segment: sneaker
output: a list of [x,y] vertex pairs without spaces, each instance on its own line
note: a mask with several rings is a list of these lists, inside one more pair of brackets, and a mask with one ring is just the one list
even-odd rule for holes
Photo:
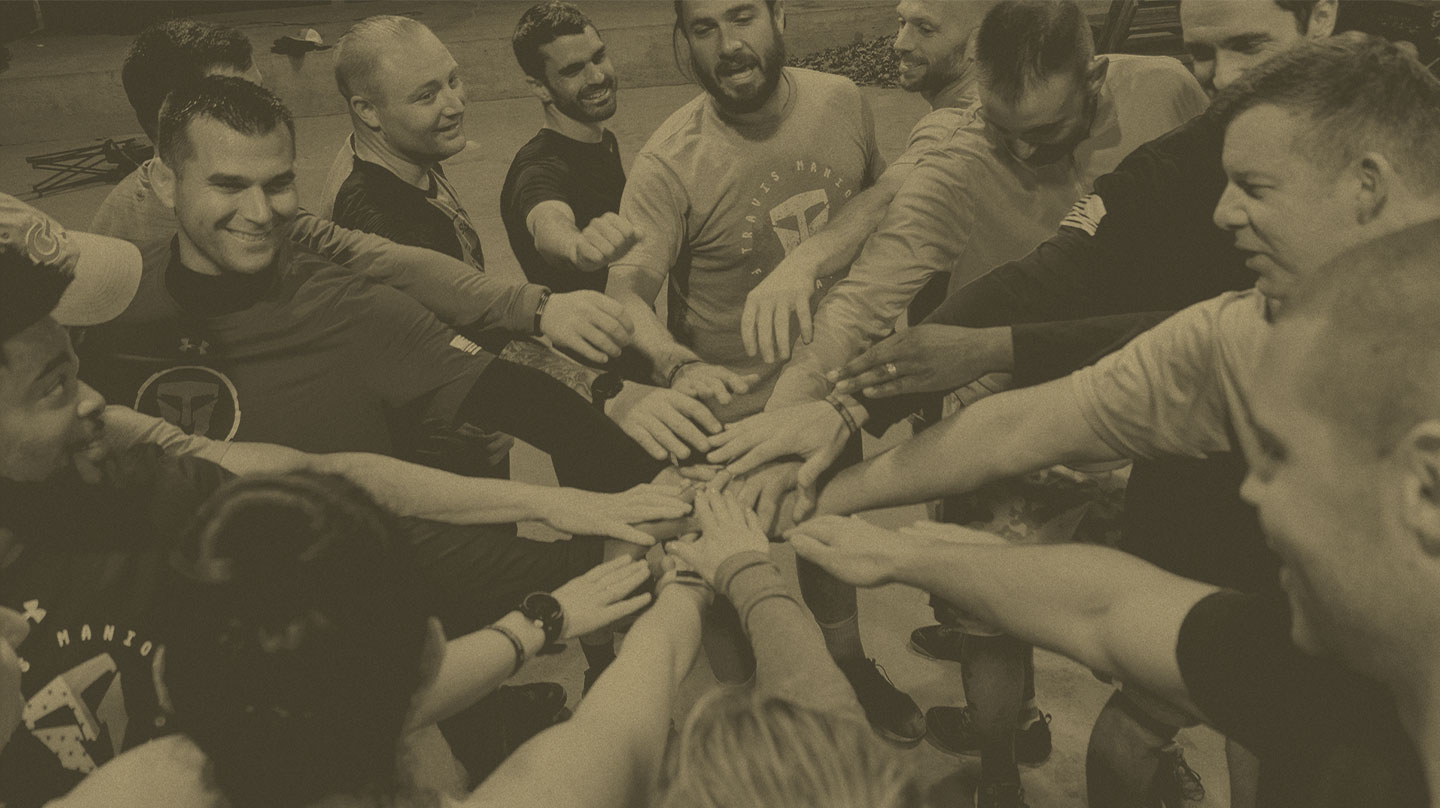
[[906,746],[917,745],[926,735],[925,717],[913,699],[895,687],[873,659],[864,658],[849,660],[837,660],[837,665],[850,683],[870,723],[876,732],[891,742]]
[[[977,756],[979,752],[979,732],[975,725],[974,707],[967,705],[961,707],[936,706],[926,711],[927,739],[931,745],[943,752],[957,756]],[[1051,716],[1042,712],[1029,726],[1016,729],[1014,744],[1016,763],[1028,766],[1039,766],[1049,759],[1052,749],[1052,738],[1049,725]]]
[[1163,804],[1167,806],[1178,806],[1184,801],[1203,801],[1206,794],[1200,775],[1189,766],[1178,743],[1172,742],[1155,751],[1160,758],[1159,767],[1159,780],[1161,787]]
[[932,624],[915,629],[910,635],[909,650],[929,660],[960,662],[964,633],[958,629],[939,624]]
[[975,800],[976,808],[1030,808],[1024,799],[1024,791],[1018,782],[984,783],[977,789]]
[[560,684],[552,682],[537,682],[518,686],[501,685],[495,694],[497,714],[503,719],[515,719],[521,727],[538,726],[542,729],[556,722],[557,717],[566,710],[567,693]]

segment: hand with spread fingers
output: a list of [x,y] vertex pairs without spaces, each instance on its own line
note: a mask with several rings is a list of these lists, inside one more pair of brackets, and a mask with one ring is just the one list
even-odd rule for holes
[[745,506],[735,491],[707,490],[696,495],[695,514],[700,530],[700,538],[694,542],[678,541],[667,545],[667,552],[677,556],[697,571],[713,586],[717,571],[725,560],[738,553],[752,551],[768,553],[769,544],[756,513]]
[[692,510],[683,490],[648,484],[642,484],[620,493],[606,494],[566,488],[558,489],[540,517],[542,522],[555,530],[572,535],[599,535],[644,546],[655,544],[655,537],[634,525],[680,519]]
[[816,290],[815,271],[783,262],[748,293],[741,320],[741,337],[747,353],[751,358],[759,354],[765,362],[786,361],[791,357],[791,317],[797,317],[801,338],[808,344],[813,337],[813,330],[810,301]]
[[590,272],[603,269],[624,256],[642,238],[628,220],[613,212],[607,212],[590,221],[571,243],[570,263],[579,271]]
[[733,474],[742,475],[782,457],[797,456],[809,462],[814,478],[825,471],[838,457],[854,430],[828,401],[816,401],[755,414],[732,424],[711,438],[712,449],[706,457],[711,463],[724,463]]
[[646,561],[620,557],[604,563],[567,582],[550,594],[560,603],[564,617],[560,639],[569,639],[587,634],[610,624],[636,611],[649,602],[651,595],[646,591],[628,598],[650,575]]
[[620,427],[655,459],[662,460],[671,457],[684,460],[690,457],[692,449],[704,452],[711,448],[711,436],[722,430],[722,425],[706,404],[693,397],[672,389],[658,388],[650,391],[619,415],[617,420]]
[[697,399],[710,399],[721,405],[727,405],[733,400],[733,396],[746,393],[759,378],[758,374],[739,374],[722,366],[701,362],[691,361],[678,367],[667,381],[671,389]]
[[918,392],[948,392],[959,388],[988,373],[1009,371],[1014,363],[1009,327],[971,328],[933,324],[921,324],[898,332],[882,341],[828,375],[838,393],[862,392],[869,398],[880,398]]
[[633,326],[621,303],[599,292],[591,290],[581,290],[551,295],[541,316],[540,331],[558,347],[572,351],[590,361],[601,363],[620,354],[622,348],[630,344],[633,333]]
[[824,568],[838,579],[857,586],[870,587],[893,582],[906,559],[937,539],[927,536],[905,535],[878,527],[859,517],[828,515],[808,520],[787,531],[785,535],[798,554]]
[[798,472],[802,465],[798,462],[780,462],[767,465],[743,475],[735,475],[724,484],[723,489],[713,483],[710,488],[734,495],[742,506],[755,511],[762,531],[768,535],[778,535],[777,517],[782,515],[781,508],[786,498],[796,490]]

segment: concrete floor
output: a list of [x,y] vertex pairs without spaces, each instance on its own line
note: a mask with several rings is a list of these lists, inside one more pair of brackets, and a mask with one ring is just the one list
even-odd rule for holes
[[[520,278],[498,215],[498,192],[512,155],[540,124],[539,106],[527,98],[471,103],[469,121],[470,148],[447,163],[447,169],[478,227],[492,272]],[[1084,806],[1083,764],[1089,727],[1111,691],[1087,670],[1053,654],[1037,653],[1037,686],[1041,709],[1053,714],[1055,753],[1044,766],[1021,773],[1032,806]],[[963,702],[958,664],[928,662],[905,649],[910,630],[932,621],[923,593],[905,586],[893,585],[861,593],[862,633],[869,653],[878,659],[897,686],[911,694],[922,708]],[[622,90],[620,111],[610,124],[618,136],[626,166],[651,131],[672,111],[695,94],[692,87],[672,86]],[[315,206],[335,151],[349,130],[344,116],[304,118],[298,121],[298,171],[302,204]],[[932,786],[936,806],[968,805],[979,767],[976,758],[955,759],[925,744],[905,753]],[[899,90],[864,90],[874,109],[882,153],[892,157],[902,150],[909,127],[926,109],[922,100]],[[1225,806],[1229,804],[1222,739],[1207,729],[1182,732],[1181,741],[1190,764],[1203,775],[1209,797],[1196,805]],[[34,200],[36,205],[70,227],[83,228],[111,186],[101,185]],[[64,141],[0,147],[0,189],[20,194],[38,179],[24,162],[24,156],[84,144]],[[566,653],[530,662],[520,679],[560,681],[571,694],[572,707],[580,693],[583,662],[575,643]],[[515,458],[516,479],[554,483],[548,461],[535,450],[520,445]],[[684,684],[674,715],[680,720],[698,695],[715,682],[702,656]],[[865,514],[880,525],[897,526],[925,517],[921,505]],[[906,427],[900,425],[881,441],[867,440],[866,455],[904,439]],[[773,554],[782,566],[793,569],[794,555],[787,545],[774,545]]]

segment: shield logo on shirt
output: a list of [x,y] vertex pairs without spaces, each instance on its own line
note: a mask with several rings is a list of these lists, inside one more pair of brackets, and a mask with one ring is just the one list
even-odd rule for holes
[[212,368],[201,366],[187,365],[165,369],[151,376],[141,385],[134,406],[137,411],[162,418],[189,434],[220,440],[229,440],[234,437],[240,424],[241,413],[236,386],[226,375]]

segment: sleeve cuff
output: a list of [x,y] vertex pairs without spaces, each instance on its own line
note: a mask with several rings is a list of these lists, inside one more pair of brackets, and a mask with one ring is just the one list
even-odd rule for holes
[[778,581],[779,573],[767,553],[756,551],[747,551],[728,557],[716,570],[715,583],[717,591],[728,595],[738,608],[740,604],[738,596],[742,591],[763,583],[770,578]]

